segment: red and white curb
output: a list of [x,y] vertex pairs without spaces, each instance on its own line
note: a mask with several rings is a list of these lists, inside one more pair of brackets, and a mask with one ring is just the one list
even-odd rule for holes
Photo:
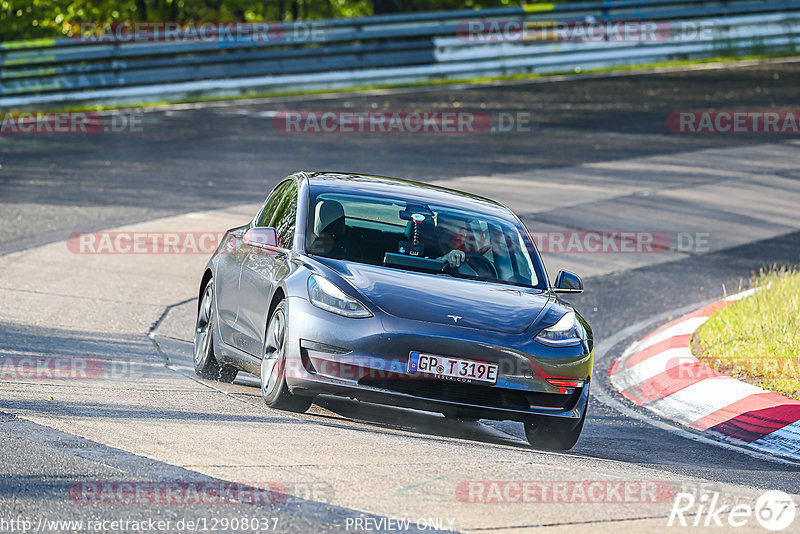
[[708,305],[663,326],[632,346],[609,369],[610,380],[624,397],[662,416],[735,443],[769,453],[773,453],[800,459],[800,402],[740,381],[716,371],[696,359],[690,349],[691,336],[714,312],[737,300],[753,294],[750,290]]

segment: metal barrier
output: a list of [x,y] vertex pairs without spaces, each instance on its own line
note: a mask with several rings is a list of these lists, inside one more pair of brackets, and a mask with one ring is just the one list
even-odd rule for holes
[[[210,96],[229,96],[253,92],[272,92],[400,84],[533,73],[568,72],[667,61],[750,54],[797,54],[800,31],[800,0],[767,1],[745,0],[711,1],[663,0],[623,0],[561,4],[529,4],[521,7],[406,14],[268,25],[258,38],[231,38],[216,27],[194,42],[159,41],[159,36],[145,33],[130,39],[41,39],[0,44],[0,107],[19,107],[45,103],[118,102]],[[637,28],[640,35],[615,34],[615,23],[624,29]]]

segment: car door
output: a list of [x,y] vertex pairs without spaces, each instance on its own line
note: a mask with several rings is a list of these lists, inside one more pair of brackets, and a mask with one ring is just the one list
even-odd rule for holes
[[225,239],[220,248],[220,252],[217,256],[216,272],[214,284],[219,329],[223,342],[233,346],[237,346],[237,339],[241,337],[237,328],[239,300],[239,286],[242,264],[246,256],[246,252],[242,247],[242,236],[249,225],[232,229]]
[[[277,283],[289,273],[289,253],[270,254],[256,247],[249,247],[248,251],[242,265],[239,287],[239,310],[237,326],[242,335],[241,349],[254,356],[261,357],[270,298]],[[275,228],[279,246],[289,249],[293,246],[296,224],[298,192],[296,183],[292,180],[282,183],[259,214],[254,226]]]

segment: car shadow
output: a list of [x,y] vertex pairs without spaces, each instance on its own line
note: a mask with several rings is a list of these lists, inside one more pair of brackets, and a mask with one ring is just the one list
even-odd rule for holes
[[[311,408],[300,417],[324,424],[353,429],[351,423],[366,425],[372,429],[389,429],[415,433],[420,435],[469,440],[488,444],[527,448],[531,447],[524,439],[495,426],[495,422],[455,419],[446,417],[439,413],[416,410],[401,407],[364,402],[342,397],[319,395],[315,399]],[[232,394],[246,396],[256,403],[261,403],[258,378],[250,374],[241,372],[234,383],[226,387]],[[510,425],[515,423],[505,422]]]
[[312,414],[317,417],[342,418],[361,423],[428,435],[469,440],[501,445],[530,447],[527,443],[507,433],[475,420],[465,420],[449,418],[438,413],[421,411],[386,405],[375,404],[337,397],[321,396],[315,399],[315,406],[323,409],[335,415],[322,414]]

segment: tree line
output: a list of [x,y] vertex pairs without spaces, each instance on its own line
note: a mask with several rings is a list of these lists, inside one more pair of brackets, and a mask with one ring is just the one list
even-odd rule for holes
[[0,0],[0,41],[42,38],[75,37],[82,23],[149,21],[200,22],[207,21],[216,22],[239,21],[247,22],[312,20],[316,19],[367,16],[382,14],[436,10],[465,9],[520,5],[521,0]]

